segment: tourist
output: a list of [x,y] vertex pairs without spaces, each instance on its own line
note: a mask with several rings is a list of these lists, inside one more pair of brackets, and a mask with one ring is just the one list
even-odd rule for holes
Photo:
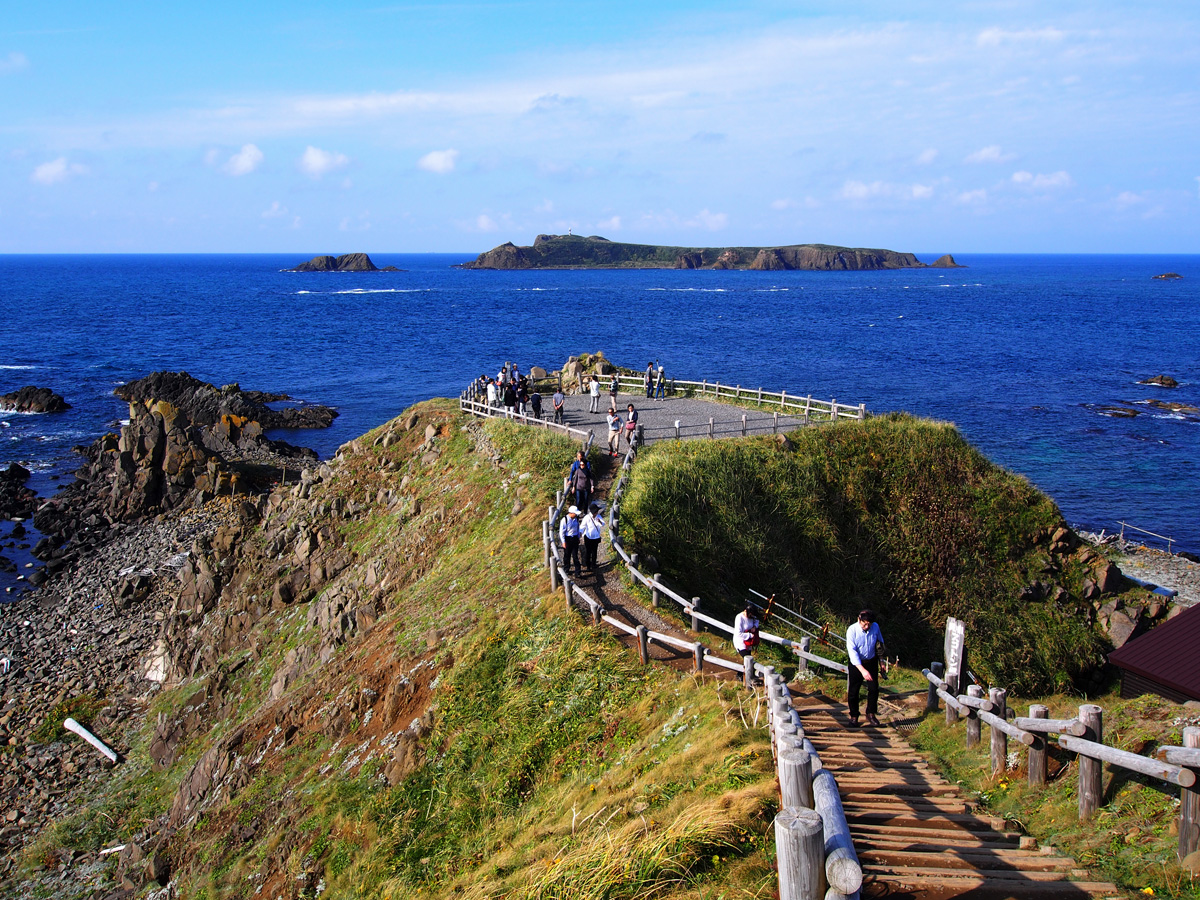
[[629,403],[624,427],[627,449],[631,448],[634,444],[637,438],[637,430],[638,414],[633,404]]
[[489,408],[496,408],[499,404],[499,395],[496,382],[491,378],[487,378],[487,401]]
[[618,373],[614,371],[611,379],[609,388],[610,400],[610,405],[614,410],[619,403],[617,403],[620,385],[619,377]]
[[653,399],[653,363],[648,362],[643,378],[645,394],[646,399]]
[[540,420],[542,417],[542,398],[539,392],[534,390],[529,398],[530,407],[534,418]]
[[600,504],[596,502],[591,502],[588,508],[588,513],[581,522],[581,530],[584,544],[583,549],[583,565],[590,571],[599,574],[598,557],[598,549],[602,535],[602,530],[606,523],[600,510]]
[[577,450],[576,458],[572,463],[568,477],[568,489],[573,492],[576,507],[582,508],[586,506],[590,498],[593,483],[590,465],[586,459],[583,450]]
[[600,391],[600,385],[598,377],[591,377],[589,385],[590,403],[589,412],[594,413],[599,413]]
[[751,602],[747,602],[743,611],[738,613],[735,617],[733,629],[733,641],[735,648],[743,658],[752,654],[759,642],[759,629],[761,622],[757,615],[758,611],[756,606]]
[[552,397],[553,415],[553,421],[557,424],[564,424],[564,410],[565,396],[562,391],[561,387],[558,387]]
[[579,518],[580,510],[575,506],[570,506],[565,517],[560,520],[560,541],[564,550],[563,568],[566,573],[570,571],[572,558],[574,562],[576,578],[580,578],[582,574],[579,547],[581,534]]
[[657,371],[655,395],[655,399],[665,401],[665,375],[664,368],[661,363],[658,366]]
[[848,671],[848,699],[849,723],[851,727],[859,727],[859,692],[864,680],[867,686],[866,721],[873,726],[879,726],[877,702],[878,694],[878,653],[885,645],[873,610],[865,609],[859,613],[857,621],[848,628],[846,636],[847,650],[850,660]]
[[511,381],[504,386],[504,400],[503,400],[507,415],[512,416],[517,402],[516,391]]
[[610,407],[607,417],[608,425],[608,443],[612,457],[615,458],[619,455],[619,445],[622,426],[621,418],[614,405]]
[[528,408],[529,398],[526,384],[523,378],[517,382],[516,394],[517,404],[517,411],[520,415],[524,416],[528,414]]

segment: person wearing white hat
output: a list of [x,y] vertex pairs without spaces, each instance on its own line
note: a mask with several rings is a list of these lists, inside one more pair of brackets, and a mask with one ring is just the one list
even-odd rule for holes
[[580,539],[581,533],[579,517],[580,511],[577,506],[572,505],[560,521],[560,539],[564,552],[563,565],[564,571],[570,571],[572,559],[574,560],[575,575],[577,579],[582,578],[582,568],[580,556]]

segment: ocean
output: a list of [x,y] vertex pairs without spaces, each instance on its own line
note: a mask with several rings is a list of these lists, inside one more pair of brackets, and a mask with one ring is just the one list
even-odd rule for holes
[[[426,397],[457,396],[470,379],[509,360],[554,369],[575,353],[602,350],[612,361],[637,369],[660,359],[670,376],[779,390],[950,421],[990,459],[1025,476],[1056,500],[1070,524],[1089,531],[1117,530],[1121,521],[1173,538],[1177,549],[1200,550],[1200,256],[955,255],[966,268],[859,272],[642,271],[479,271],[454,268],[472,255],[372,255],[373,262],[405,270],[391,273],[295,273],[284,271],[314,255],[0,255],[0,394],[28,385],[52,388],[73,406],[55,416],[0,413],[0,466],[15,461],[34,471],[30,486],[49,497],[79,464],[73,448],[115,428],[128,409],[111,391],[119,384],[157,370],[184,370],[209,382],[287,393],[300,400],[334,406],[341,414],[330,429],[276,435],[329,455],[340,445]],[[1174,390],[1137,383],[1162,373],[1179,380]],[[22,566],[28,557],[9,545],[0,552]],[[1181,272],[1181,280],[1155,280],[1164,272]],[[1192,407],[1175,411],[1152,401]]]

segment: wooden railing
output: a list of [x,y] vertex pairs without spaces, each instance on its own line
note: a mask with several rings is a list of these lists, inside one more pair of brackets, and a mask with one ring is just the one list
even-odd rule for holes
[[939,698],[946,704],[946,721],[950,724],[965,718],[965,743],[968,748],[979,745],[982,723],[989,726],[991,776],[1001,775],[1007,767],[1009,737],[1028,747],[1028,782],[1031,787],[1042,787],[1047,781],[1047,739],[1056,734],[1058,747],[1078,755],[1078,818],[1084,822],[1096,813],[1103,795],[1103,766],[1105,762],[1178,786],[1181,794],[1178,859],[1182,860],[1200,848],[1200,790],[1196,789],[1200,770],[1200,728],[1188,726],[1183,729],[1183,747],[1161,747],[1154,759],[1103,744],[1103,708],[1092,704],[1080,705],[1078,715],[1070,719],[1049,719],[1046,705],[1031,704],[1028,717],[1016,717],[1009,722],[1006,690],[992,687],[984,699],[982,687],[972,685],[961,695],[942,677],[943,663],[933,663],[923,673],[928,681],[927,711],[937,711]]
[[[741,672],[744,688],[752,690],[760,677],[765,688],[772,749],[781,786],[781,810],[775,822],[781,900],[823,900],[829,887],[839,896],[853,896],[861,885],[862,871],[849,836],[849,830],[834,778],[822,765],[815,748],[805,736],[788,687],[772,666],[759,664],[749,654],[739,663],[711,654],[701,641],[691,642],[638,625],[632,626],[608,614],[603,604],[571,579],[557,541],[557,525],[570,501],[564,484],[542,525],[543,559],[549,573],[552,591],[562,590],[567,609],[586,608],[594,625],[606,624],[637,639],[641,663],[649,664],[651,643],[692,653],[694,671],[701,674],[707,665]],[[658,572],[648,578],[639,570],[636,560],[623,549],[618,526],[620,501],[637,451],[636,445],[626,452],[617,482],[609,497],[608,535],[611,547],[623,561],[632,579],[650,588],[653,607],[659,607],[663,597],[675,602],[691,620],[692,631],[700,632],[704,626],[733,635],[733,626],[701,612],[701,597],[684,598],[665,584]],[[760,638],[795,652],[802,670],[811,662],[845,673],[847,667],[810,652],[811,637],[798,642],[760,631]]]

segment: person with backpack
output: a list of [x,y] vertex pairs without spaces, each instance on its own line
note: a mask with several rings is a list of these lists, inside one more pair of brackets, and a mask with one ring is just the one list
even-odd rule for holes
[[733,641],[735,648],[743,658],[752,654],[759,642],[759,629],[762,623],[758,617],[758,608],[752,603],[748,601],[743,611],[738,613],[734,621],[734,628]]
[[582,577],[582,571],[580,559],[580,538],[581,534],[579,517],[580,511],[576,506],[571,506],[560,521],[560,541],[564,550],[563,567],[565,572],[570,570],[572,558],[574,560],[575,574],[577,579]]
[[593,485],[592,476],[590,465],[586,459],[583,450],[577,450],[576,459],[572,463],[568,477],[568,489],[573,492],[576,506],[582,509],[586,506],[590,498]]
[[660,362],[657,369],[655,393],[655,399],[665,401],[665,375],[664,368]]
[[614,410],[617,406],[617,401],[620,385],[619,377],[618,373],[614,371],[609,385],[610,405]]

